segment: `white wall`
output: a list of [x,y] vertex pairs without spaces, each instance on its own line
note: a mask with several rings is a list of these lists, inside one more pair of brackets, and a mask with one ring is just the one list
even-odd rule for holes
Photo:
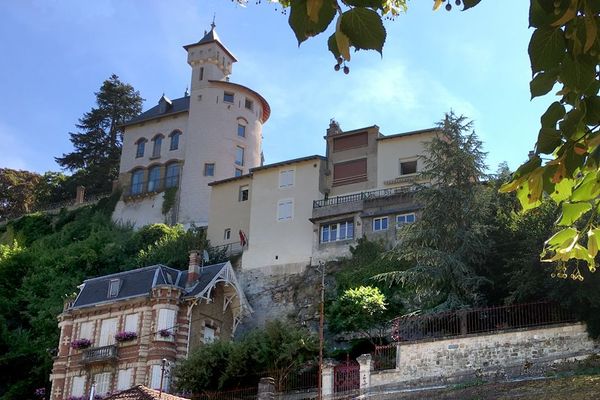
[[[377,163],[377,188],[383,188],[398,185],[385,185],[384,181],[394,179],[400,176],[400,160],[412,160],[425,153],[424,142],[430,141],[434,134],[427,131],[427,133],[396,137],[382,140],[378,140]],[[423,161],[419,159],[417,165],[417,171],[423,170]]]

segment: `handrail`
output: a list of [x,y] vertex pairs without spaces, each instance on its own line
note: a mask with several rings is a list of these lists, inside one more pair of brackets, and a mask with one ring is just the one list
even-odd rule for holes
[[395,188],[381,189],[371,191],[367,191],[346,195],[339,196],[313,201],[313,208],[318,208],[343,204],[388,197],[398,195],[412,193],[416,191],[415,185]]

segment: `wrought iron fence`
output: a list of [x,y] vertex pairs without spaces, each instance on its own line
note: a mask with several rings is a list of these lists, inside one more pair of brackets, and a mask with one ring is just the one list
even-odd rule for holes
[[375,371],[390,369],[395,369],[396,367],[397,343],[393,343],[387,345],[375,346],[375,350],[371,353],[373,362],[373,367]]
[[117,345],[109,345],[107,346],[97,347],[84,350],[82,356],[82,362],[85,364],[104,361],[116,360],[118,356],[117,353]]
[[245,388],[240,388],[227,390],[217,391],[204,391],[198,394],[192,395],[192,400],[253,400],[257,398],[258,387],[255,384],[254,386]]
[[123,189],[123,193],[124,197],[130,197],[161,192],[169,188],[178,187],[179,181],[179,176],[171,176],[159,179],[153,179],[146,181],[133,182],[128,186]]
[[560,307],[558,304],[549,302],[538,302],[534,303],[518,304],[504,306],[460,310],[436,314],[404,316],[396,318],[393,322],[392,338],[396,341],[410,341],[433,338],[449,337],[506,330],[575,322],[576,318],[573,313]]
[[338,196],[320,200],[313,200],[313,208],[318,208],[343,204],[356,202],[373,199],[389,197],[394,195],[405,194],[413,192],[416,190],[416,186],[405,186],[405,187],[385,189],[382,189],[357,193],[348,195]]

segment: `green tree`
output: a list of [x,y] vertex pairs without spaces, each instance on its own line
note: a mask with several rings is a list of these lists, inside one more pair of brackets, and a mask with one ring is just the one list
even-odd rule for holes
[[89,193],[107,192],[112,188],[112,181],[118,178],[118,171],[122,142],[122,133],[121,124],[141,113],[143,100],[138,92],[129,84],[122,82],[114,73],[110,78],[104,81],[100,89],[96,94],[96,107],[85,113],[76,126],[80,132],[70,133],[71,139],[75,151],[56,158],[57,163],[67,170],[74,171],[74,176],[78,184],[85,186]]
[[0,220],[17,216],[29,212],[36,203],[36,199],[35,190],[41,179],[40,174],[22,170],[16,170],[5,168],[0,168]]
[[379,328],[385,327],[385,320],[383,317],[386,310],[386,301],[385,297],[378,288],[369,286],[358,286],[360,287],[345,290],[341,296],[335,300],[327,309],[328,317],[327,319],[329,327],[333,333],[354,332],[359,333],[370,340],[374,345],[375,338],[384,336]]
[[397,257],[409,263],[410,267],[404,270],[382,274],[377,277],[393,283],[400,283],[410,289],[409,308],[420,308],[440,310],[451,309],[482,303],[481,288],[484,280],[478,273],[485,261],[489,248],[487,237],[489,228],[485,222],[488,211],[487,201],[483,195],[481,181],[485,176],[484,153],[481,149],[481,142],[471,129],[472,125],[465,117],[455,115],[451,112],[438,124],[439,134],[425,145],[425,153],[422,157],[424,164],[423,177],[433,184],[420,188],[416,195],[416,202],[423,206],[420,218],[413,224],[405,226],[399,233],[400,243],[395,250]]

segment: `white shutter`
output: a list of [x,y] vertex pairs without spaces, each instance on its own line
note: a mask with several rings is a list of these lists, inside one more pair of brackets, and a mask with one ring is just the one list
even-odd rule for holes
[[150,388],[153,389],[160,389],[161,371],[161,366],[159,365],[154,365],[152,366],[151,377]]
[[138,330],[138,326],[139,314],[137,313],[133,314],[131,314],[126,316],[125,320],[125,324],[124,331],[129,332],[136,332],[136,334]]
[[215,331],[213,328],[206,326],[204,328],[204,338],[203,342],[206,344],[208,344],[214,342],[215,338]]
[[293,170],[286,170],[284,171],[280,171],[279,178],[279,187],[282,188],[286,187],[290,187],[294,185],[294,179],[295,171]]
[[175,311],[170,309],[159,309],[158,317],[157,330],[157,337],[161,339],[160,331],[166,330],[172,333],[174,332],[175,318]]
[[289,220],[293,218],[293,199],[287,199],[285,200],[280,200],[278,203],[278,212],[277,219],[280,221]]
[[85,377],[83,376],[75,376],[72,381],[71,396],[76,397],[80,397],[84,395],[85,387]]
[[78,338],[83,338],[91,340],[93,343],[93,327],[94,323],[90,321],[91,322],[87,322],[81,323],[80,328],[80,333]]
[[105,373],[96,374],[94,378],[95,382],[95,389],[96,387],[95,393],[99,395],[103,395],[107,394],[110,390],[110,378],[111,372],[107,372]]
[[133,368],[123,370],[119,370],[118,374],[117,389],[118,391],[128,389],[133,386],[132,385],[132,378]]
[[101,330],[99,344],[100,347],[103,346],[111,345],[115,343],[115,335],[117,332],[117,322],[118,322],[117,318],[113,318],[102,321]]

